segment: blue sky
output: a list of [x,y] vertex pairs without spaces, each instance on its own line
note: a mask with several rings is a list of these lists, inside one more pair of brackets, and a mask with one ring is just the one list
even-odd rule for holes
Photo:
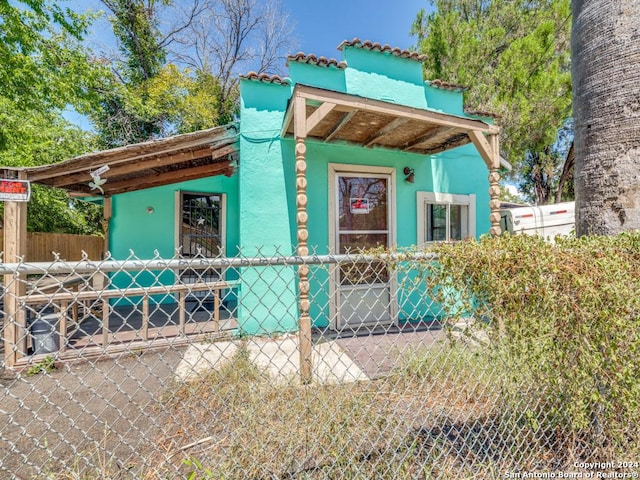
[[[296,51],[322,56],[340,58],[340,52],[335,48],[344,40],[350,40],[356,37],[362,40],[368,40],[406,49],[415,45],[416,40],[408,34],[418,11],[422,8],[430,8],[428,0],[282,0],[283,10],[289,13],[291,19],[295,26],[294,37],[297,47]],[[110,27],[104,18],[94,24],[91,34],[87,40],[90,47],[100,50],[107,44],[113,45],[113,38],[110,31]],[[66,5],[80,12],[89,8],[94,10],[105,10],[98,0],[69,0]],[[175,4],[179,5],[188,0],[174,0]]]
[[[406,49],[413,47],[417,40],[408,34],[416,15],[421,8],[430,8],[428,0],[282,0],[283,9],[289,14],[294,26],[295,51],[289,53],[301,52],[340,59],[341,54],[336,47],[344,40],[359,38]],[[87,45],[97,51],[115,48],[114,40],[108,23],[104,17],[95,22],[86,41]],[[105,10],[98,0],[70,0],[65,4],[76,11]],[[74,112],[67,112],[66,116],[70,121],[87,126],[86,119]],[[177,6],[188,0],[174,0]]]
[[350,40],[355,37],[405,49],[415,45],[416,40],[408,34],[418,11],[422,8],[429,8],[428,0],[283,0],[283,5],[295,22],[295,37],[299,45],[299,50],[305,53],[340,58],[340,53],[336,49],[340,42],[346,39]]

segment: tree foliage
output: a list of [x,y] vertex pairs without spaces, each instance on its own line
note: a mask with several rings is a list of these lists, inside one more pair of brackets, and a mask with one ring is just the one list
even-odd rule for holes
[[198,16],[194,16],[190,25],[175,35],[175,44],[170,50],[176,60],[198,71],[217,78],[220,84],[218,100],[220,119],[229,122],[234,111],[231,107],[237,105],[239,96],[238,87],[238,76],[249,71],[255,71],[259,73],[281,73],[279,70],[284,63],[285,54],[294,47],[292,35],[294,25],[289,16],[283,9],[281,0],[209,0],[204,2],[202,10]]
[[532,172],[546,172],[542,175],[526,177],[523,186],[535,185],[527,193],[542,203],[553,196],[545,182],[545,176],[557,177],[562,169],[563,155],[550,155],[558,130],[571,115],[570,37],[571,13],[569,0],[516,0],[507,2],[499,0],[430,0],[437,10],[429,15],[423,9],[417,15],[412,31],[418,37],[420,50],[428,55],[425,65],[425,73],[428,79],[441,79],[467,86],[466,103],[476,109],[493,111],[500,116],[501,136],[501,150],[515,167],[516,175],[528,176]]
[[283,57],[291,27],[277,2],[262,3],[251,0],[193,0],[189,2],[174,2],[170,0],[101,0],[107,9],[120,54],[115,60],[101,60],[109,69],[96,87],[100,100],[98,108],[88,112],[97,129],[103,146],[113,147],[224,124],[234,120],[238,106],[237,76],[241,69],[270,70]]
[[[25,0],[20,2],[0,1],[0,165],[15,167],[33,166],[54,163],[84,152],[94,144],[93,136],[72,125],[64,119],[63,112],[69,105],[82,110],[93,100],[89,87],[98,76],[80,42],[90,20],[88,16],[79,15],[52,2],[44,0]],[[40,231],[67,231],[71,233],[94,233],[100,225],[92,221],[98,214],[99,208],[69,200],[64,192],[42,187],[34,189],[34,194],[28,210],[28,229]]]

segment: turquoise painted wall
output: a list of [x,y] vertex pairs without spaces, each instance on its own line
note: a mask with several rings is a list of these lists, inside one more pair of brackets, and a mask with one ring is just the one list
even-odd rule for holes
[[[227,255],[234,256],[239,246],[244,257],[294,254],[296,244],[294,146],[292,139],[280,137],[284,116],[294,86],[242,79],[240,83],[241,101],[239,144],[240,150],[239,170],[233,177],[214,177],[114,196],[110,236],[111,252],[116,259],[127,258],[131,249],[138,258],[150,258],[157,252],[164,257],[173,257],[175,245],[175,190],[227,193],[226,230]],[[432,191],[476,195],[476,231],[479,236],[489,230],[487,169],[473,146],[465,146],[435,156],[426,156],[379,149],[369,149],[343,144],[326,145],[310,140],[307,144],[308,181],[309,245],[318,253],[328,252],[328,163],[337,163],[393,167],[396,171],[395,211],[397,237],[394,242],[401,247],[415,245],[417,237],[417,191]],[[383,53],[345,46],[343,55],[349,66],[345,69],[329,68],[294,62],[289,65],[292,84],[299,83],[419,108],[429,108],[463,116],[462,93],[436,89],[424,85],[421,63]],[[249,334],[292,331],[297,329],[297,280],[295,267],[243,267],[238,316],[240,330]],[[314,274],[311,294],[314,299],[311,315],[317,327],[328,324],[328,296],[325,271]],[[173,283],[173,277],[166,273],[158,278],[148,275],[136,279],[136,284]],[[403,167],[415,169],[415,184],[409,184],[404,181]],[[116,284],[131,285],[131,277],[117,276]],[[436,315],[426,305],[419,309],[418,315]],[[400,317],[409,319],[416,314],[406,309]],[[408,303],[420,304],[420,298],[410,298]],[[147,213],[147,206],[155,208],[152,216]]]
[[[227,255],[233,256],[237,254],[237,246],[239,242],[239,224],[238,220],[239,202],[238,175],[229,177],[221,176],[211,177],[112,196],[112,218],[110,224],[109,238],[110,252],[115,259],[124,260],[133,256],[142,259],[150,259],[157,255],[163,258],[172,258],[175,254],[175,230],[176,226],[175,211],[176,192],[181,190],[189,192],[216,193],[226,193],[226,229],[225,242]],[[112,283],[119,288],[171,284],[175,283],[175,275],[171,272],[144,272],[133,276],[126,273],[112,275]],[[163,303],[176,301],[172,296],[155,296],[154,301]],[[148,206],[155,211],[151,214],[147,213]],[[135,304],[139,299],[132,296],[132,300]]]
[[346,93],[346,85],[345,70],[336,68],[326,68],[322,75],[318,75],[318,67],[314,65],[298,62],[290,62],[288,66],[291,78],[295,79],[295,83],[310,85],[320,88],[337,91],[337,92]]
[[[175,192],[180,191],[208,193],[226,193],[227,224],[226,229],[226,247],[228,255],[236,255],[239,242],[239,227],[238,223],[239,197],[238,174],[230,177],[221,176],[211,177],[117,195],[112,198],[112,217],[110,225],[109,240],[110,250],[114,258],[121,259],[128,258],[132,250],[136,257],[144,259],[153,258],[155,250],[164,258],[174,257],[175,252],[175,230],[176,226],[175,213]],[[154,214],[147,213],[147,207],[153,207]]]
[[[396,235],[395,244],[399,247],[410,247],[417,243],[417,192],[440,192],[456,194],[476,194],[476,235],[487,232],[490,226],[488,204],[489,200],[487,180],[488,170],[481,158],[474,152],[473,147],[463,147],[430,157],[414,154],[381,149],[368,149],[347,145],[327,145],[314,141],[307,141],[308,213],[309,244],[319,255],[329,252],[329,163],[394,167],[396,171],[396,192],[395,201]],[[312,305],[311,315],[317,326],[327,326],[329,317],[328,306],[328,292],[319,292],[326,287],[327,275],[316,270],[311,294],[317,296]],[[406,305],[405,311],[400,312],[400,319],[407,319],[418,316],[427,317],[437,316],[438,306],[432,312],[425,300],[420,298],[417,290],[408,298],[400,298],[398,303]],[[403,169],[407,166],[415,170],[415,184],[406,183]],[[283,153],[289,158],[293,158],[293,140],[288,140]],[[401,284],[406,279],[398,278]]]
[[464,112],[463,96],[461,92],[451,91],[433,87],[425,84],[424,89],[427,103],[431,109],[459,116],[467,116]]
[[345,74],[348,93],[365,97],[424,109],[428,107],[425,94],[421,63],[389,54],[351,47],[344,47],[343,54],[348,66]]
[[[402,247],[415,245],[417,238],[417,192],[424,191],[465,194],[476,193],[476,231],[478,235],[488,231],[489,223],[487,168],[473,146],[461,147],[438,155],[428,156],[378,149],[368,149],[346,144],[323,144],[309,139],[307,143],[308,214],[309,246],[319,254],[328,252],[329,241],[328,182],[328,163],[335,163],[395,167],[396,171],[396,245]],[[271,245],[281,245],[280,253],[292,252],[295,245],[295,201],[294,140],[289,138],[277,140],[292,87],[243,79],[241,83],[241,154],[240,187],[242,198],[240,225],[243,253],[261,245],[270,253]],[[347,47],[342,51],[349,67],[345,70],[292,62],[289,66],[291,81],[308,85],[420,108],[432,108],[463,116],[462,93],[435,89],[424,85],[421,63],[383,53]],[[256,275],[243,280],[242,301],[246,306],[241,313],[243,329],[249,333],[268,331],[275,326],[277,330],[295,330],[297,318],[295,295],[295,270],[287,271],[283,282],[283,269],[273,269],[266,274],[285,295],[285,299],[276,300],[274,289]],[[327,273],[322,269],[312,269],[311,295],[313,299],[311,314],[315,326],[326,326],[329,320],[328,309]],[[400,291],[400,302],[406,301],[406,311],[400,311],[401,318],[438,316],[416,292],[404,299]],[[415,184],[410,184],[404,181],[403,167],[415,169]],[[283,306],[274,313],[267,305],[272,302]]]
[[[240,244],[243,256],[257,256],[290,255],[294,253],[292,238],[292,220],[295,209],[295,200],[292,201],[292,191],[295,187],[293,166],[285,162],[280,135],[284,113],[291,91],[290,86],[242,80],[241,85],[241,110],[239,183],[241,194],[241,203],[239,212]],[[239,330],[251,334],[259,334],[291,331],[297,329],[296,271],[293,267],[265,267],[245,267],[241,273],[242,281],[239,306]]]

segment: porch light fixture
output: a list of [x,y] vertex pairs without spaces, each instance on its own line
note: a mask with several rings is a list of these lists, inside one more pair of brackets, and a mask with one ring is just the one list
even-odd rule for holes
[[413,184],[415,180],[415,174],[414,169],[409,167],[405,167],[403,171],[404,175],[406,176],[405,178],[405,182]]

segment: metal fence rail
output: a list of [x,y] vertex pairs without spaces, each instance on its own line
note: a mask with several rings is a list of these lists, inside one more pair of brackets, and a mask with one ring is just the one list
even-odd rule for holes
[[[537,388],[523,375],[515,379],[492,339],[488,319],[477,320],[455,305],[460,292],[444,292],[431,282],[437,259],[429,254],[266,256],[258,254],[251,257],[127,260],[0,264],[0,274],[5,275],[2,328],[3,358],[15,358],[12,364],[3,363],[0,438],[0,478],[159,478],[327,478],[504,478],[505,474],[568,472],[580,454],[564,439],[542,427],[550,414],[529,393]],[[310,308],[312,383],[301,381],[298,268],[308,266]],[[196,281],[183,282],[180,271],[195,272]],[[18,282],[23,290],[19,298],[11,298]]]

